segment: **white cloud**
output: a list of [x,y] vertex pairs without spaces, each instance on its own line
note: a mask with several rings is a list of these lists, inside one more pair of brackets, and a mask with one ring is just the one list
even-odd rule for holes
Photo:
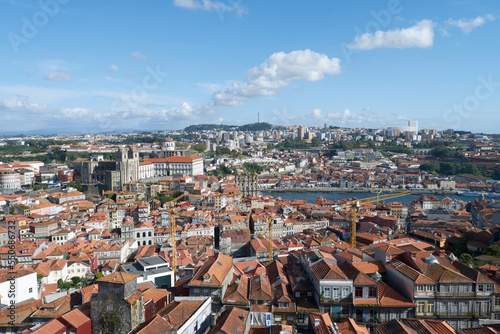
[[349,122],[360,123],[367,120],[367,119],[366,115],[362,115],[351,112],[349,109],[345,109],[344,111],[336,113],[328,113],[327,118],[330,120],[336,120],[343,124],[346,122]]
[[247,12],[247,8],[239,4],[235,1],[231,1],[227,4],[221,1],[203,0],[174,0],[174,6],[192,10],[201,10],[209,12],[214,11],[218,13],[235,12],[239,16],[241,16]]
[[323,120],[325,117],[323,113],[320,109],[313,109],[306,114],[306,118],[310,119],[312,118],[316,120]]
[[348,45],[348,49],[369,50],[380,47],[393,48],[402,48],[417,47],[424,48],[433,46],[434,34],[434,23],[430,20],[424,19],[412,27],[403,29],[396,29],[385,31],[376,31],[374,34],[366,33],[360,36],[356,37],[354,41]]
[[314,109],[307,112],[302,118],[301,122],[304,124],[316,124],[319,122],[332,122],[332,124],[338,124],[342,125],[351,124],[369,124],[375,120],[375,118],[370,118],[366,113],[359,114],[351,112],[349,109],[345,109],[344,111],[335,113],[331,112],[326,114],[320,109]]
[[29,98],[25,96],[18,96],[5,99],[0,103],[0,111],[3,110],[10,112],[16,116],[27,120],[32,119],[36,122],[45,121],[49,119],[57,119],[66,121],[71,120],[80,119],[88,117],[92,117],[92,111],[88,109],[79,107],[71,108],[50,108],[44,105],[29,102]]
[[1,104],[1,107],[8,109],[12,111],[22,112],[35,113],[42,113],[48,111],[48,109],[45,105],[41,105],[36,103],[30,103],[27,97],[23,96],[11,97],[13,98],[4,99]]
[[92,111],[86,108],[76,107],[74,108],[67,108],[61,109],[61,113],[56,116],[58,118],[65,119],[69,118],[70,119],[81,119],[89,117],[93,116],[92,115]]
[[199,83],[196,83],[196,87],[197,85],[203,93],[211,94],[212,93],[215,91],[218,91],[223,89],[223,85],[215,83],[203,82]]
[[113,72],[117,72],[119,69],[119,67],[115,65],[111,64],[113,65],[110,65],[107,69],[107,71]]
[[485,23],[495,21],[495,17],[490,14],[488,14],[483,17],[484,16],[477,16],[476,18],[470,19],[460,19],[456,20],[452,19],[451,18],[446,21],[447,24],[460,28],[465,34],[469,33],[474,29],[485,24]]
[[131,57],[132,57],[139,60],[148,60],[148,57],[144,54],[138,51],[136,52],[131,53]]
[[59,71],[55,72],[49,73],[45,76],[45,79],[49,80],[64,81],[71,80],[71,76],[68,72],[64,71]]
[[235,81],[229,88],[215,92],[212,96],[212,101],[214,105],[237,106],[241,106],[246,99],[256,97],[277,95],[279,89],[290,85],[290,83],[296,80],[318,81],[324,78],[325,74],[331,74],[333,75],[341,73],[340,60],[337,58],[329,58],[324,54],[319,54],[308,49],[304,50],[299,50],[288,53],[282,52],[274,53],[262,64],[249,70],[245,75],[245,81]]
[[439,30],[442,36],[447,37],[451,36],[451,35],[446,28],[440,27]]
[[371,107],[369,106],[368,106],[364,108],[363,107],[362,111],[371,111]]

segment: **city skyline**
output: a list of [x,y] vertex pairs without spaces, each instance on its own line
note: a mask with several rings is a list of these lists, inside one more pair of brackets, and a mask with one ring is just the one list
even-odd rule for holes
[[493,1],[425,3],[408,1],[361,2],[355,5],[342,1],[316,3],[313,8],[305,3],[179,0],[153,3],[147,7],[131,2],[119,7],[118,2],[85,4],[60,0],[35,3],[2,0],[1,25],[2,42],[0,92],[1,133],[88,133],[122,131],[177,130],[192,124],[210,123],[240,125],[259,121],[279,125],[334,126],[376,128],[403,126],[410,120],[419,120],[419,128],[468,130],[475,132],[494,133],[499,119],[497,108],[500,98],[499,60],[494,56],[500,48],[496,34],[499,15]]

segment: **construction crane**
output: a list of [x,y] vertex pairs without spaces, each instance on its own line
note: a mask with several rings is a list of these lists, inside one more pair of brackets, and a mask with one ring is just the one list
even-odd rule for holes
[[274,220],[274,216],[272,215],[271,214],[266,224],[263,229],[258,236],[259,238],[263,237],[265,233],[267,228],[269,228],[268,243],[269,241],[269,254],[268,256],[269,262],[272,262],[274,257],[273,250],[273,226],[272,221]]
[[167,212],[169,212],[171,217],[170,218],[170,233],[172,253],[171,258],[171,266],[174,272],[174,282],[176,277],[177,271],[177,264],[176,241],[176,221],[174,212],[173,208],[174,208],[176,202],[183,198],[185,196],[189,194],[188,192],[184,192],[183,194],[168,202],[170,209],[167,209]]
[[370,197],[358,200],[351,201],[339,206],[338,210],[350,207],[350,210],[348,214],[348,221],[350,229],[351,234],[350,235],[350,243],[351,247],[356,248],[356,215],[358,211],[361,204],[364,203],[375,203],[378,205],[379,201],[391,199],[411,195],[411,191],[406,191],[402,192],[383,195],[379,196],[380,192],[377,193],[377,196],[373,197]]

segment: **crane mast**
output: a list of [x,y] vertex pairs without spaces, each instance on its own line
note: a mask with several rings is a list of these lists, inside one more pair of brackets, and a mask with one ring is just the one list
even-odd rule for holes
[[339,209],[350,208],[348,215],[347,214],[350,233],[350,243],[351,247],[356,248],[356,215],[359,210],[361,203],[374,203],[378,204],[380,200],[384,200],[396,198],[411,195],[411,191],[406,191],[393,194],[388,194],[379,196],[380,192],[377,193],[377,196],[358,200],[351,201],[347,203],[340,206]]

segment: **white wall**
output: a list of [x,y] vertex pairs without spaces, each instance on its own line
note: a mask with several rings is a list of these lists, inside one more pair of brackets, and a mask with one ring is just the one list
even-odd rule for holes
[[[190,334],[203,333],[210,325],[210,320],[211,308],[212,300],[209,296],[205,301],[191,317],[178,329],[177,334]],[[196,300],[196,298],[190,297],[182,298],[176,297],[176,301],[187,300]],[[198,326],[198,331],[194,332],[194,327],[197,322]]]
[[4,282],[0,283],[0,287],[1,303],[5,305],[10,305],[11,299],[17,304],[25,301],[31,298],[35,299],[35,300],[39,298],[38,294],[37,273],[32,273],[25,276],[21,277],[15,279],[11,291],[11,281],[8,280]]

